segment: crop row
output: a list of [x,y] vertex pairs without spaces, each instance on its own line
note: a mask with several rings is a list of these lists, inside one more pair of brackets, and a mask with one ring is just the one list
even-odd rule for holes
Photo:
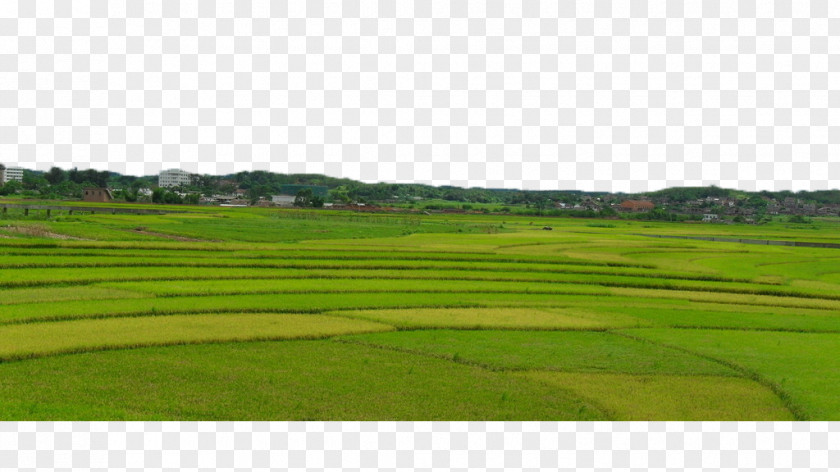
[[[692,291],[702,291],[754,295],[840,300],[840,295],[831,290],[808,287],[797,288],[781,286],[775,284],[711,282],[680,279],[582,273],[544,267],[529,268],[520,266],[504,268],[495,278],[486,276],[491,269],[472,266],[438,266],[435,279],[449,278],[440,271],[459,273],[454,279],[468,279],[472,273],[481,273],[480,280],[515,280],[509,274],[523,273],[544,275],[543,280],[552,282],[616,287]],[[106,266],[113,272],[111,277],[92,277],[90,269],[105,268],[98,265],[86,269],[83,276],[66,278],[44,277],[41,275],[66,266],[50,268],[39,267],[37,271],[22,274],[18,271],[5,271],[0,276],[0,287],[38,286],[49,283],[113,280],[129,280],[134,277],[123,276],[123,272],[135,272],[140,268],[174,268],[183,276],[171,278],[187,278],[183,274],[185,269],[224,269],[225,275],[230,275],[230,269],[271,269],[285,272],[291,268],[310,272],[314,269],[325,271],[324,278],[350,278],[355,271],[395,271],[394,278],[417,279],[408,273],[435,268],[423,264],[411,265],[375,265],[356,264],[334,265],[305,263],[291,264],[263,264],[222,266],[209,264],[199,264],[188,266],[173,264],[113,264]],[[165,278],[158,272],[149,276],[159,279]],[[385,272],[379,272],[378,276],[383,277]],[[284,273],[274,274],[281,278]],[[407,274],[404,278],[400,273]],[[84,266],[74,266],[78,269]]]
[[276,294],[367,293],[372,298],[381,297],[389,292],[441,294],[460,294],[464,299],[488,293],[519,294],[522,302],[527,302],[531,295],[561,295],[564,304],[571,303],[570,295],[584,295],[579,308],[618,304],[619,308],[636,307],[652,311],[689,309],[738,313],[750,312],[784,314],[833,315],[840,307],[838,301],[710,292],[602,287],[590,284],[554,283],[539,280],[508,282],[493,280],[425,279],[417,275],[411,280],[379,275],[362,276],[355,278],[323,277],[311,274],[299,274],[288,278],[239,278],[191,280],[126,281],[11,289],[4,290],[0,305],[19,305],[48,302],[164,297]]
[[40,260],[37,256],[46,257],[66,257],[70,260],[84,258],[114,258],[137,257],[159,259],[170,257],[174,260],[193,259],[258,259],[281,260],[291,259],[332,260],[421,260],[459,262],[463,261],[513,263],[542,263],[549,262],[570,265],[605,267],[616,267],[652,269],[650,265],[638,263],[614,263],[579,260],[557,255],[550,256],[522,254],[514,256],[505,254],[426,251],[412,251],[384,252],[380,250],[335,250],[313,249],[305,250],[296,248],[256,251],[228,250],[212,252],[206,251],[188,251],[160,250],[148,251],[133,249],[89,249],[67,248],[36,249],[26,250],[6,248],[4,252],[0,247],[0,254],[10,261],[16,261],[23,257]]
[[[11,270],[33,269],[114,267],[118,268],[135,267],[196,267],[219,268],[239,267],[252,268],[325,268],[336,270],[383,268],[407,269],[412,268],[422,269],[439,268],[443,270],[468,270],[484,269],[499,272],[511,271],[518,272],[522,271],[609,276],[626,276],[646,278],[717,282],[729,282],[752,283],[760,285],[778,285],[773,283],[726,277],[670,271],[655,271],[621,268],[584,268],[576,264],[569,264],[562,262],[527,263],[511,261],[458,261],[466,264],[456,265],[438,264],[439,260],[381,258],[375,257],[350,257],[343,259],[297,259],[283,257],[221,258],[204,259],[198,258],[161,258],[113,257],[109,258],[95,257],[72,257],[65,259],[56,256],[48,257],[17,256],[3,258],[0,268]],[[342,261],[339,266],[337,261]]]
[[[466,292],[557,293],[579,292],[596,293],[608,293],[606,289],[632,289],[640,296],[673,297],[666,292],[678,292],[677,298],[694,298],[704,292],[732,303],[752,303],[756,297],[776,297],[780,299],[774,302],[764,299],[757,299],[763,304],[815,306],[806,301],[834,302],[839,296],[818,288],[809,289],[761,285],[712,282],[672,281],[661,279],[564,273],[467,271],[369,269],[365,270],[309,269],[302,268],[278,270],[273,269],[228,268],[223,271],[210,271],[199,268],[179,268],[174,272],[165,272],[158,268],[141,267],[122,270],[111,268],[93,268],[82,271],[66,268],[8,271],[0,272],[0,286],[7,288],[4,303],[16,303],[16,297],[7,289],[54,286],[77,286],[108,282],[118,283],[144,282],[133,287],[141,292],[168,295],[223,293],[319,291],[324,292],[357,291],[379,292],[391,290],[437,292],[462,291]],[[161,281],[184,281],[178,284],[153,284]],[[46,301],[52,296],[50,292],[42,292]],[[602,290],[586,288],[587,286],[605,288]],[[735,295],[742,298],[725,298]]]
[[395,291],[452,292],[548,294],[582,290],[588,293],[599,293],[584,287],[592,286],[741,294],[758,295],[777,297],[792,297],[837,300],[830,297],[823,297],[818,294],[789,289],[771,290],[749,286],[725,287],[709,284],[673,284],[619,277],[557,277],[550,281],[532,280],[525,282],[503,281],[487,279],[476,280],[452,279],[433,279],[381,277],[367,278],[340,277],[340,273],[330,280],[310,279],[263,280],[243,282],[237,281],[187,281],[164,285],[145,282],[113,285],[113,287],[162,296],[176,296],[198,294],[236,294],[261,292],[272,293],[304,291],[343,292],[355,291],[380,292]]
[[[745,284],[735,284],[727,286],[711,283],[674,283],[666,281],[645,280],[629,277],[616,277],[602,276],[592,277],[555,274],[550,281],[498,277],[494,278],[485,273],[478,277],[459,276],[447,277],[441,275],[425,277],[421,274],[412,274],[401,279],[413,281],[426,279],[436,282],[425,289],[416,289],[412,283],[412,290],[431,293],[456,291],[481,293],[488,292],[535,293],[566,293],[578,286],[587,286],[634,289],[648,289],[687,292],[703,292],[823,300],[840,300],[840,295],[813,290],[809,291],[786,288],[767,288]],[[370,288],[348,289],[330,286],[330,279],[383,279],[398,283],[399,277],[391,277],[387,274],[337,274],[332,271],[324,274],[306,274],[302,277],[289,274],[266,274],[264,278],[274,280],[307,279],[324,279],[324,282],[317,282],[304,289],[263,286],[258,289],[228,286],[219,288],[220,293],[230,294],[254,292],[266,292],[277,293],[285,291],[328,292],[346,291],[387,292],[390,286],[379,283]],[[256,274],[240,275],[228,274],[224,276],[210,275],[203,279],[199,276],[190,276],[182,273],[178,275],[142,277],[137,274],[127,277],[116,275],[109,277],[92,277],[85,280],[72,277],[54,278],[48,284],[68,284],[79,285],[85,283],[118,282],[134,280],[151,281],[196,279],[194,280],[232,280],[243,278],[260,279]],[[477,285],[471,289],[448,288],[444,285],[454,280],[500,282],[526,282],[542,284],[538,286],[512,287],[501,285],[494,289]],[[29,281],[20,278],[0,285],[7,287],[34,287],[47,285],[46,281],[38,279]],[[149,287],[149,291],[161,290],[165,294],[178,294],[168,288],[156,289]],[[211,290],[196,288],[193,293],[211,293]]]
[[[554,261],[539,260],[525,261],[512,259],[504,260],[482,259],[460,259],[396,257],[383,257],[379,256],[365,257],[337,257],[333,256],[325,257],[283,257],[264,257],[242,258],[238,257],[222,258],[171,258],[139,257],[135,255],[118,257],[82,256],[68,257],[64,259],[60,256],[7,256],[3,258],[0,268],[5,269],[65,267],[76,267],[80,268],[109,266],[116,267],[162,267],[185,266],[208,267],[343,267],[370,267],[374,261],[377,266],[388,267],[448,268],[469,270],[470,268],[489,269],[511,267],[526,270],[555,266],[593,266],[593,264],[582,264],[571,261],[560,260]],[[446,265],[451,262],[458,263],[457,265]],[[596,267],[606,267],[602,263]]]
[[0,361],[4,361],[67,353],[76,353],[110,349],[122,349],[144,346],[263,340],[306,339],[322,338],[345,334],[392,330],[393,328],[384,324],[339,317],[311,315],[249,313],[242,314],[185,315],[66,321],[62,322],[0,326],[0,337],[4,342],[0,347]]
[[[706,307],[699,309],[666,300],[660,305],[639,302],[632,297],[612,297],[612,304],[593,302],[593,293],[543,294],[499,293],[468,293],[392,292],[364,292],[330,293],[318,292],[272,294],[190,296],[161,298],[134,298],[99,300],[76,300],[3,306],[0,312],[0,324],[8,324],[88,318],[100,318],[201,313],[222,313],[227,312],[250,313],[264,312],[279,313],[310,313],[341,312],[342,316],[356,317],[409,328],[416,326],[443,328],[482,324],[469,321],[424,321],[411,314],[422,309],[482,308],[502,307],[543,309],[573,307],[575,312],[563,312],[555,321],[555,328],[593,328],[659,326],[676,327],[836,332],[840,331],[840,317],[828,315],[822,310],[774,310],[752,311],[736,314],[725,309],[717,310]],[[362,312],[382,309],[405,309],[404,322]],[[522,328],[535,327],[523,320]]]

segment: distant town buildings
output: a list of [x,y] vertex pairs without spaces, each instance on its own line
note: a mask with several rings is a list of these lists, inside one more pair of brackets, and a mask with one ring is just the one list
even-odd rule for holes
[[191,178],[189,173],[179,169],[173,169],[169,170],[160,171],[158,185],[161,187],[174,187],[182,185],[189,185],[191,182]]

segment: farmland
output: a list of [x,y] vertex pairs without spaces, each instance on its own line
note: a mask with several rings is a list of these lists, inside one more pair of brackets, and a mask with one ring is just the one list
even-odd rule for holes
[[840,249],[650,237],[676,236],[840,243],[840,220],[826,218],[799,225],[778,221],[759,226],[595,220],[483,214],[388,214],[255,208],[167,207],[179,212],[142,215],[112,214],[93,204],[90,212],[9,212],[0,218],[0,420],[833,420],[840,418]]

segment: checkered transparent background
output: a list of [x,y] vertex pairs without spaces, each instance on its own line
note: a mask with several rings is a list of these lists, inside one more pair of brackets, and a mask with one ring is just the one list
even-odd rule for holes
[[[321,173],[363,180],[524,188],[638,191],[680,185],[718,185],[748,189],[837,189],[840,167],[840,1],[586,1],[287,2],[275,0],[79,1],[8,0],[0,2],[0,163],[45,170],[52,166],[106,169],[144,175],[174,167],[205,174],[244,170]],[[437,468],[607,469],[837,470],[840,466],[840,424],[833,423],[0,423],[0,469],[110,469],[189,470]]]
[[259,169],[281,172],[313,172],[364,180],[524,188],[640,191],[678,185],[718,185],[748,189],[821,189],[838,187],[840,173],[840,2],[829,0],[559,1],[450,0],[409,2],[375,1],[186,0],[86,1],[7,0],[0,3],[0,162],[40,168],[80,166],[144,175],[175,167],[207,174]]
[[0,467],[4,470],[237,470],[466,470],[470,469],[501,470],[753,470],[838,470],[840,466],[840,424],[836,423],[428,423],[309,423],[0,423]]

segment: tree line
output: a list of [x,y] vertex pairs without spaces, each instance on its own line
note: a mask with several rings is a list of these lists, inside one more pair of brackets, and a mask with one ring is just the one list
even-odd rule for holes
[[158,176],[131,176],[109,171],[52,168],[47,171],[24,170],[22,182],[10,181],[0,188],[0,195],[18,194],[41,198],[68,199],[81,198],[84,187],[106,187],[117,190],[117,198],[135,202],[141,198],[140,189],[152,189],[151,201],[166,203],[182,203],[185,199],[178,193],[188,195],[190,202],[204,196],[232,193],[237,190],[245,190],[244,198],[254,201],[280,194],[296,196],[303,189],[313,192],[302,197],[307,203],[332,202],[340,204],[355,203],[393,203],[432,199],[470,204],[524,205],[543,211],[556,203],[576,204],[586,197],[615,201],[633,198],[646,198],[656,201],[679,203],[711,197],[746,199],[749,205],[759,207],[766,204],[767,199],[783,200],[792,197],[822,205],[829,204],[840,204],[840,190],[807,191],[749,192],[714,187],[680,187],[636,194],[579,191],[573,190],[526,190],[475,188],[464,188],[452,186],[434,186],[422,184],[368,183],[316,174],[281,174],[265,171],[246,171],[220,176],[196,174],[191,175],[190,183],[168,190],[157,190]]

